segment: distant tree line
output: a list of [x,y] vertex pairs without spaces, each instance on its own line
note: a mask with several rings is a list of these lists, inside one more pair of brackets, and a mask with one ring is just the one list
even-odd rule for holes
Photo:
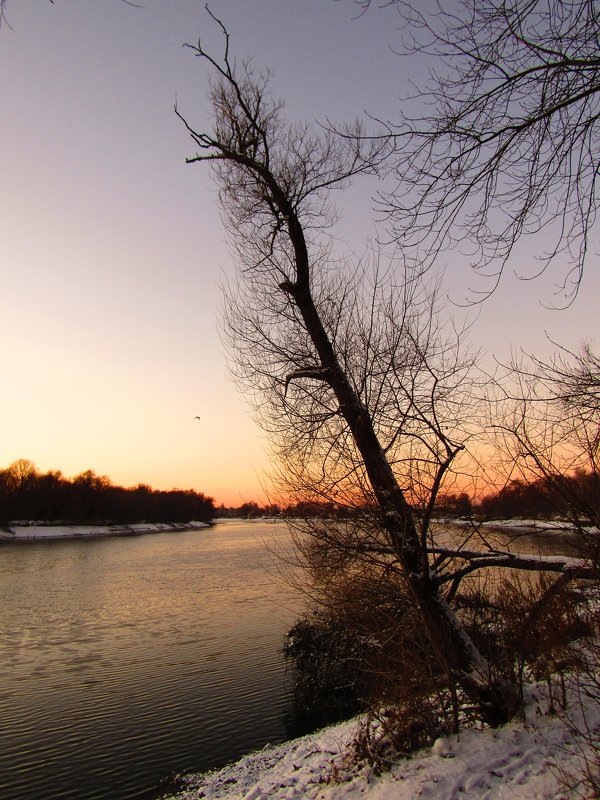
[[39,472],[33,463],[23,458],[0,471],[0,522],[5,524],[13,520],[33,520],[47,522],[93,523],[104,522],[128,523],[139,522],[188,522],[192,520],[209,521],[214,517],[215,508],[213,499],[193,490],[179,490],[161,491],[142,484],[129,489],[114,485],[108,477],[96,474],[90,469],[71,479],[66,478],[60,471]]
[[569,519],[575,508],[582,519],[586,518],[590,521],[597,520],[600,512],[600,472],[579,469],[570,474],[549,476],[528,482],[518,479],[511,481],[499,491],[484,496],[474,507],[478,515],[489,518],[501,518],[524,517],[532,518],[557,516]]
[[[474,499],[466,492],[439,494],[435,506],[435,514],[439,517],[475,517],[484,519],[523,518],[545,518],[558,517],[569,519],[575,507],[580,517],[593,521],[600,515],[600,472],[577,469],[570,474],[549,476],[530,480],[514,479],[502,487]],[[304,501],[287,505],[269,504],[262,506],[255,502],[246,502],[238,507],[219,507],[216,513],[220,516],[251,518],[274,516],[290,518],[346,518],[362,511],[356,507],[346,507],[330,502]],[[420,509],[415,506],[414,511],[418,514]]]
[[568,474],[552,474],[527,480],[514,478],[501,487],[475,498],[464,492],[459,493],[439,494],[435,506],[436,516],[461,517],[476,517],[481,519],[538,518],[553,518],[572,519],[574,512],[581,522],[597,520],[600,513],[600,472],[594,470],[576,469]]
[[249,519],[267,517],[322,517],[327,518],[344,517],[356,510],[332,502],[304,501],[285,505],[274,503],[262,505],[250,500],[237,507],[226,507],[222,504],[217,510],[217,515],[221,517],[240,517]]
[[216,509],[216,516],[230,518],[245,518],[250,519],[267,517],[298,518],[316,517],[323,518],[345,518],[357,513],[356,508],[343,505],[328,501],[316,501],[301,501],[296,503],[286,504],[269,503],[261,505],[254,501],[245,502],[239,506],[225,507],[223,504]]

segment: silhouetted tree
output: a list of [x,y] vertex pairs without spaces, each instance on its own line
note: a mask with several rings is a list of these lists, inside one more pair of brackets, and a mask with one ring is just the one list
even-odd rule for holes
[[256,502],[251,501],[243,504],[239,507],[238,512],[240,516],[245,517],[257,517],[263,514],[263,511]]
[[[381,197],[391,227],[406,252],[411,245],[420,268],[453,246],[461,248],[480,272],[492,280],[492,292],[517,241],[523,234],[544,232],[540,242],[537,273],[559,255],[565,258],[563,302],[577,291],[588,252],[590,230],[595,221],[598,202],[597,156],[600,142],[600,17],[595,0],[435,0],[423,3],[407,0],[388,0],[381,4],[397,8],[405,34],[399,50],[410,58],[415,53],[429,57],[430,81],[420,86],[389,121],[382,121],[395,147],[393,190]],[[365,10],[373,0],[356,0]]]
[[538,508],[545,507],[545,512],[568,520],[583,534],[587,525],[600,526],[600,360],[589,344],[584,344],[577,352],[561,347],[552,359],[545,361],[532,357],[525,357],[511,365],[498,379],[495,402],[491,406],[493,428],[497,433],[498,470],[505,475],[520,475],[507,488],[508,493],[536,494]]
[[[460,360],[460,341],[449,343],[439,332],[434,304],[419,283],[407,279],[404,286],[355,266],[347,270],[332,260],[321,234],[330,221],[327,196],[332,188],[344,186],[352,176],[375,170],[383,154],[379,145],[367,145],[358,127],[344,140],[329,131],[314,132],[308,125],[292,126],[282,120],[282,103],[268,98],[267,80],[245,65],[237,72],[229,56],[227,32],[223,29],[226,43],[223,61],[214,60],[199,44],[192,50],[211,64],[217,76],[210,90],[215,119],[213,132],[198,132],[184,121],[198,150],[188,161],[212,163],[227,224],[241,262],[244,283],[227,301],[227,329],[236,351],[238,374],[257,396],[263,424],[274,435],[283,469],[296,486],[311,487],[313,499],[330,500],[335,493],[368,501],[377,514],[362,528],[354,522],[327,528],[336,530],[326,543],[331,553],[337,531],[340,549],[376,558],[379,551],[388,569],[401,569],[425,626],[446,657],[449,668],[488,721],[497,724],[509,718],[514,710],[512,691],[479,652],[442,595],[440,578],[431,570],[428,557],[429,524],[435,496],[446,471],[463,447],[442,424],[469,414],[462,404],[467,365]],[[419,495],[429,485],[420,528],[395,471],[408,463],[412,494]]]
[[211,498],[192,490],[156,491],[145,485],[139,485],[131,489],[116,486],[105,476],[99,476],[89,469],[69,481],[58,471],[50,471],[42,475],[30,461],[21,458],[0,472],[0,522],[5,523],[16,519],[50,522],[117,522],[121,523],[140,522],[168,522],[209,521],[214,517],[214,502]]
[[460,493],[440,494],[437,499],[435,507],[437,513],[457,517],[468,517],[472,515],[473,509],[471,499],[467,493],[462,492]]
[[[493,670],[448,604],[463,577],[488,566],[570,572],[566,563],[541,564],[539,559],[488,549],[484,553],[437,544],[431,524],[437,498],[456,461],[479,426],[471,358],[463,352],[461,333],[443,327],[435,293],[410,271],[400,281],[376,259],[373,265],[336,259],[325,231],[334,220],[329,194],[357,175],[377,171],[386,155],[387,142],[366,139],[359,125],[348,128],[343,138],[331,131],[286,123],[282,114],[283,103],[269,97],[267,76],[255,72],[246,62],[236,66],[229,55],[229,36],[221,24],[225,42],[224,57],[217,61],[198,44],[192,51],[211,65],[214,75],[210,93],[214,118],[212,130],[199,131],[180,115],[197,149],[187,163],[210,162],[219,186],[222,211],[240,263],[239,281],[227,294],[224,323],[231,348],[233,373],[254,399],[259,421],[268,433],[280,467],[278,478],[296,504],[346,506],[355,511],[334,521],[309,514],[300,525],[308,566],[323,585],[337,577],[351,583],[354,574],[374,573],[381,582],[392,576],[407,586],[407,595],[446,670],[492,724],[506,720],[515,708],[511,686]],[[593,567],[577,568],[577,575],[597,574]]]

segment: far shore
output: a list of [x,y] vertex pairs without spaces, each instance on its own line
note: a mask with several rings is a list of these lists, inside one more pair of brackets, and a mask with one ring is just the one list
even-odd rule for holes
[[[190,531],[211,527],[224,519],[218,518],[210,522],[194,521],[189,522],[112,524],[48,524],[36,521],[16,520],[0,528],[0,543],[5,542],[112,537],[123,536],[135,536],[156,533]],[[569,522],[554,520],[540,520],[519,518],[479,521],[463,518],[450,518],[437,520],[458,527],[476,527],[502,531],[507,534],[512,533],[518,536],[523,534],[567,540],[582,535],[600,535],[598,528],[590,526],[577,530]],[[247,521],[256,522],[268,522],[285,521],[285,518],[257,517]]]
[[499,530],[510,532],[552,536],[579,536],[583,534],[588,535],[600,535],[600,530],[595,526],[589,525],[578,527],[569,521],[526,518],[514,517],[516,518],[495,519],[476,521],[467,518],[449,519],[449,523],[462,527],[475,527]]
[[212,523],[197,521],[191,521],[186,523],[144,523],[122,524],[72,525],[67,524],[55,525],[47,525],[34,522],[30,524],[22,523],[10,523],[0,529],[0,542],[30,541],[128,536],[133,536],[156,533],[198,530],[209,527]]

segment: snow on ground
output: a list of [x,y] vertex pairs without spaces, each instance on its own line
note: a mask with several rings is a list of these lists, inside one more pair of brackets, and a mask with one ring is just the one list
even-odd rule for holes
[[[170,796],[170,800],[290,800],[300,798],[330,800],[412,800],[419,797],[434,800],[565,800],[578,796],[565,787],[561,775],[578,773],[580,766],[580,749],[566,726],[558,717],[547,715],[547,695],[543,685],[529,687],[524,720],[496,730],[465,730],[458,736],[444,737],[408,759],[398,759],[389,772],[377,777],[368,767],[350,769],[347,762],[347,748],[358,722],[350,721],[275,747],[268,747],[218,771],[185,778],[187,789]],[[600,702],[595,702],[587,710],[587,720],[600,736]]]
[[[585,526],[580,529],[575,529],[572,523],[562,520],[545,520],[522,518],[511,518],[509,519],[488,520],[477,523],[482,527],[513,529],[523,532],[533,532],[543,534],[563,534],[576,533],[582,531],[588,534],[599,535],[600,531],[596,526]],[[471,520],[462,519],[454,522],[459,525],[466,526],[473,525]]]
[[137,523],[126,525],[61,525],[55,526],[30,524],[12,525],[0,530],[0,540],[12,541],[19,540],[76,538],[111,536],[138,535],[148,533],[191,530],[207,527],[207,523],[195,521],[187,523]]
[[[0,541],[7,540],[50,539],[129,535],[167,531],[194,530],[206,527],[206,523],[195,521],[187,523],[139,523],[123,525],[49,525],[23,521],[9,524],[7,528],[0,528]],[[572,527],[569,523],[557,521],[545,521],[525,519],[510,519],[489,521],[480,524],[484,526],[552,534],[560,534],[569,533]],[[470,525],[472,522],[452,520],[453,524]],[[599,534],[597,528],[588,528],[585,532]],[[255,521],[263,523],[268,520],[262,518]]]

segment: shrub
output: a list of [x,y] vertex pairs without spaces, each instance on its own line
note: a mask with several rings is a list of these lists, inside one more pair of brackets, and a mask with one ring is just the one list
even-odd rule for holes
[[[301,707],[321,710],[316,724],[323,724],[364,711],[349,759],[355,764],[367,764],[377,772],[387,768],[393,760],[431,743],[440,736],[468,725],[482,724],[477,711],[467,701],[446,658],[443,642],[431,640],[401,577],[393,573],[384,580],[366,572],[332,586],[320,598],[313,613],[296,624],[288,636],[285,653],[295,664],[296,696]],[[583,667],[580,649],[572,645],[595,632],[582,586],[541,574],[534,578],[518,575],[496,580],[472,580],[455,599],[466,628],[488,660],[494,672],[518,687],[521,701],[525,676],[547,680],[557,706],[566,705],[565,674]]]
[[315,614],[299,620],[288,632],[284,645],[284,657],[294,665],[294,697],[298,709],[314,728],[347,718],[361,710],[361,644],[356,633],[340,627],[335,620]]
[[[443,655],[443,642],[434,647],[403,582],[398,576],[376,581],[371,574],[363,574],[335,587],[311,615],[299,621],[289,632],[284,649],[285,656],[294,662],[294,692],[298,706],[309,714],[318,708],[317,724],[326,724],[361,711],[366,712],[365,722],[356,748],[359,759],[371,752],[375,763],[375,742],[381,740],[381,746],[396,748],[407,752],[429,740],[430,734],[457,728],[458,696],[452,672]],[[400,723],[401,719],[407,721],[405,729]],[[386,742],[379,736],[384,731]]]
[[474,640],[496,670],[517,687],[522,700],[523,685],[527,672],[536,680],[547,680],[551,699],[558,690],[560,704],[565,705],[564,676],[566,672],[580,668],[577,652],[572,646],[572,642],[592,636],[593,631],[588,618],[585,589],[561,577],[557,578],[541,573],[532,578],[518,574],[488,584],[476,583],[456,598],[466,626]]

